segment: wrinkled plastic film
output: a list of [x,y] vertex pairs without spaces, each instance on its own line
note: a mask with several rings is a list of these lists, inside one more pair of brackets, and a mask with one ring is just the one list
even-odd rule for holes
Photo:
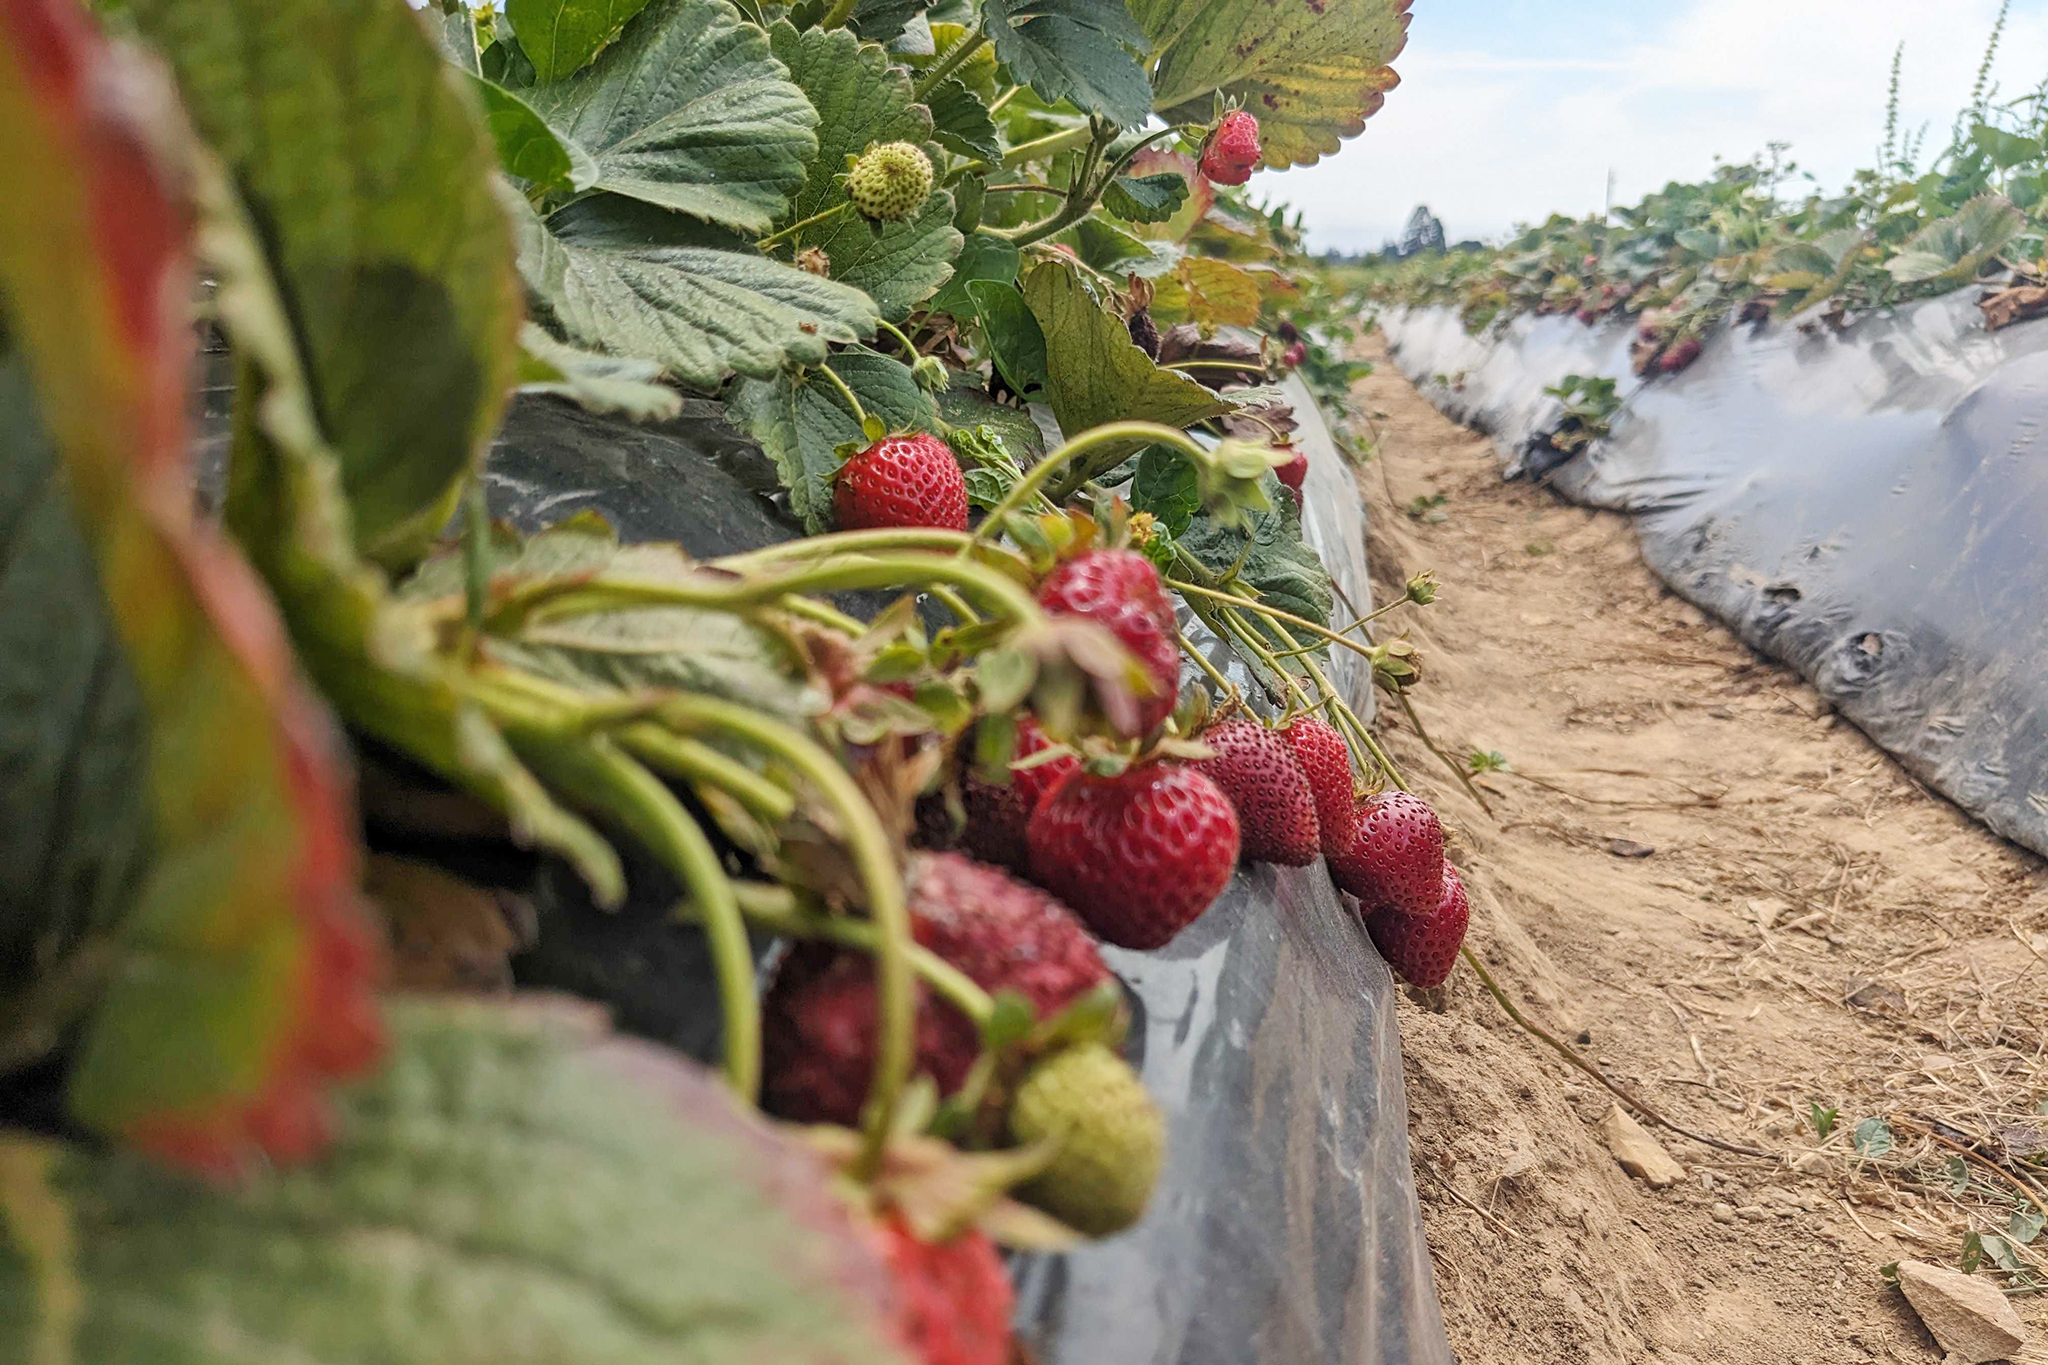
[[1610,436],[1547,474],[1552,486],[1575,500],[1631,513],[1648,563],[1676,592],[1729,623],[1746,642],[1797,669],[1852,721],[1932,786],[2014,842],[2048,854],[2048,502],[2048,454],[2039,429],[2048,412],[2048,322],[1985,331],[1971,291],[1960,291],[1835,331],[1782,324],[1724,330],[1688,370],[1644,385],[1629,373],[1630,328],[1612,323],[1591,330],[1563,317],[1519,318],[1486,340],[1469,337],[1449,309],[1390,310],[1380,316],[1398,364],[1444,412],[1494,434],[1512,473],[1559,410],[1541,391],[1568,373],[1613,377],[1628,401]]

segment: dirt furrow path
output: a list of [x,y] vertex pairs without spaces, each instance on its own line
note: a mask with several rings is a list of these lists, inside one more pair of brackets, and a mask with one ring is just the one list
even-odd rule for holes
[[[1355,391],[1379,445],[1359,481],[1371,511],[1381,601],[1424,568],[1444,583],[1437,604],[1402,617],[1428,677],[1413,699],[1434,740],[1456,757],[1492,750],[1511,768],[1480,778],[1491,812],[1468,797],[1397,712],[1388,720],[1391,747],[1457,829],[1454,858],[1471,873],[1474,945],[1517,1001],[1592,1064],[1687,1127],[1785,1154],[1788,1163],[1762,1163],[1660,1132],[1686,1177],[1663,1191],[1623,1174],[1596,1130],[1611,1097],[1516,1027],[1463,969],[1440,998],[1402,1010],[1417,1177],[1451,1334],[1463,1365],[1754,1365],[1939,1361],[1940,1353],[1878,1268],[1904,1258],[1956,1265],[1966,1231],[2002,1232],[2021,1197],[1993,1159],[2048,1139],[2048,870],[1921,787],[1788,670],[1764,660],[1658,583],[1641,562],[1627,521],[1500,478],[1488,441],[1444,420],[1387,362],[1373,338],[1378,371]],[[2039,1360],[2048,1362],[2048,1298],[2016,1298]],[[1853,1147],[1859,1121],[1886,1118],[1894,1149],[1866,1160]],[[2014,1253],[2048,1267],[2048,1235]],[[1825,1141],[1810,1116],[1814,1105],[1837,1114]],[[1965,1159],[1939,1137],[1989,1155]]]

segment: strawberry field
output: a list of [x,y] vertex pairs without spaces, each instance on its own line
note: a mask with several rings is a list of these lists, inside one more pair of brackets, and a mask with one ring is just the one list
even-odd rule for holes
[[[10,1361],[738,1362],[1441,1358],[1442,1331],[1413,1220],[1389,975],[1432,989],[1456,967],[1470,906],[1439,821],[1374,735],[1374,694],[1405,708],[1418,660],[1390,628],[1435,597],[1427,575],[1375,610],[1339,416],[1358,366],[1347,303],[1303,256],[1300,218],[1243,190],[1254,170],[1312,164],[1361,132],[1395,82],[1407,0],[737,0],[322,0],[0,0],[0,127],[21,180],[0,214],[0,480],[0,774],[0,1357]],[[1275,1312],[1299,1323],[1279,1355],[1262,1335]],[[1317,1153],[1289,1136],[1332,1104]]]

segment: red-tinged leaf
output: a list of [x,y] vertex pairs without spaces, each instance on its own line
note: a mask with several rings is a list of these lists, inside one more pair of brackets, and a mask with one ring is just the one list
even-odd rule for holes
[[[75,807],[44,812],[42,833],[59,839],[100,830],[86,801],[98,791],[138,789],[121,861],[81,861],[44,897],[4,905],[9,941],[37,943],[23,980],[0,977],[0,1013],[17,1056],[69,1026],[67,1003],[90,999],[70,1089],[80,1119],[187,1165],[223,1171],[258,1147],[281,1159],[309,1155],[326,1129],[320,1094],[331,1079],[361,1071],[379,1055],[382,1035],[372,991],[381,952],[358,903],[351,803],[330,718],[300,681],[283,628],[264,588],[233,548],[195,520],[182,426],[188,370],[189,211],[179,178],[182,121],[153,68],[104,42],[72,0],[0,0],[0,144],[17,174],[0,207],[0,289],[10,350],[0,382],[0,479],[22,492],[58,490],[17,533],[37,554],[10,562],[0,609],[11,620],[59,596],[77,633],[104,632],[107,696],[132,688],[132,713],[84,712],[70,734],[44,726],[45,744],[68,743],[100,786],[58,785]],[[60,916],[76,883],[96,883],[92,914]],[[92,989],[47,989],[81,975]],[[81,563],[89,574],[55,575],[55,566]],[[5,732],[17,744],[36,732],[26,726]]]

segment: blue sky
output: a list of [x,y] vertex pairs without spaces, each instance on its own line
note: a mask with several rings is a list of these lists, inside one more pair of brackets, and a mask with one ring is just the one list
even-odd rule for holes
[[[1902,112],[1908,127],[1931,122],[1930,144],[1943,143],[1955,110],[1966,100],[1999,0],[1480,0],[1415,0],[1409,45],[1395,65],[1403,80],[1361,136],[1315,167],[1260,175],[1252,187],[1303,208],[1315,245],[1370,249],[1397,232],[1416,203],[1429,203],[1452,237],[1498,238],[1519,221],[1600,211],[1612,172],[1617,203],[1630,203],[1669,180],[1698,178],[1710,170],[1714,156],[1742,160],[1774,139],[1792,143],[1791,157],[1832,190],[1869,161],[1880,138],[1893,47],[1903,39]],[[2015,0],[1993,74],[2003,96],[2017,95],[2048,75],[2048,0]]]

